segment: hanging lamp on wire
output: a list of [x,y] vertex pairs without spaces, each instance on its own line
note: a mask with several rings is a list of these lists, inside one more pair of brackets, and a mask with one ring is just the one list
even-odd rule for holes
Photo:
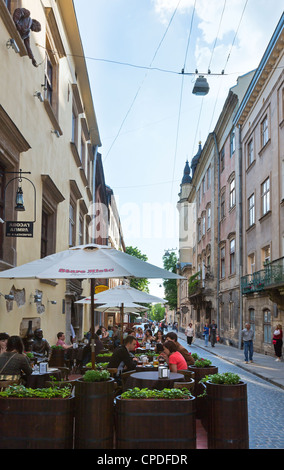
[[196,79],[192,93],[198,96],[204,96],[208,94],[210,88],[208,83],[205,77],[201,75]]

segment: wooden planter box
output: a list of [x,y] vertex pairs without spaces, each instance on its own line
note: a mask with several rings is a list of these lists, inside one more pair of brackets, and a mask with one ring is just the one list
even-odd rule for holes
[[247,398],[247,386],[244,382],[234,385],[226,385],[214,384],[209,381],[206,383],[208,406],[208,449],[249,449],[248,419]]
[[116,449],[196,449],[195,398],[175,400],[157,399],[122,399],[117,396],[115,408],[115,423],[116,445]]
[[64,399],[62,398],[45,399],[37,398],[0,398],[0,449],[73,449],[73,443],[74,402],[74,397]]
[[110,378],[109,380],[101,382],[86,382],[82,379],[77,380],[75,386],[75,440],[74,445],[75,449],[113,449],[114,431],[114,379]]
[[64,367],[65,363],[64,356],[65,351],[62,349],[53,349],[52,347],[52,352],[51,357],[49,362],[49,366],[52,367]]
[[206,430],[208,430],[208,403],[206,397],[198,398],[198,394],[199,395],[203,394],[204,390],[204,386],[198,382],[208,375],[217,374],[218,372],[218,367],[214,366],[210,366],[202,368],[201,367],[189,366],[188,370],[195,372],[195,385],[194,389],[193,394],[196,398],[196,418],[201,420],[203,425]]

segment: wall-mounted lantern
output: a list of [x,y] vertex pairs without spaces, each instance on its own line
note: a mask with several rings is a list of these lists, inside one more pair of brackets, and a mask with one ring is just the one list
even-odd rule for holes
[[[31,174],[31,172],[23,172],[20,168],[20,171],[16,172],[4,172],[4,174],[13,174],[18,175],[11,179],[6,185],[4,191],[4,210],[3,223],[6,223],[6,237],[20,237],[29,238],[33,237],[33,225],[36,220],[36,190],[34,185],[31,180],[21,175],[26,174]],[[22,181],[25,180],[29,182],[32,186],[34,191],[34,220],[30,221],[5,221],[5,215],[6,193],[7,188],[14,180],[18,180],[18,185],[15,202],[15,211],[19,211],[24,212],[25,210],[24,199],[24,195],[22,187]]]

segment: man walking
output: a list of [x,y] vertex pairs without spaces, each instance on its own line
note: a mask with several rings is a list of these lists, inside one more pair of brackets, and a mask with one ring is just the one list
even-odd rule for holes
[[217,325],[216,325],[214,320],[212,320],[212,322],[209,326],[209,331],[211,346],[214,347],[217,340],[216,338],[217,332]]
[[244,345],[244,349],[245,363],[248,363],[248,361],[253,362],[253,343],[254,333],[249,323],[245,323],[245,327],[242,331],[242,335],[241,335]]

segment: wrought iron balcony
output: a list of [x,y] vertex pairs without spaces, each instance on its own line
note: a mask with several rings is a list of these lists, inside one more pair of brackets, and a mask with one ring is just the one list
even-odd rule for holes
[[252,293],[263,291],[267,289],[279,288],[284,286],[284,257],[266,264],[263,269],[252,274],[246,275],[241,278],[241,284],[242,294],[246,295]]

